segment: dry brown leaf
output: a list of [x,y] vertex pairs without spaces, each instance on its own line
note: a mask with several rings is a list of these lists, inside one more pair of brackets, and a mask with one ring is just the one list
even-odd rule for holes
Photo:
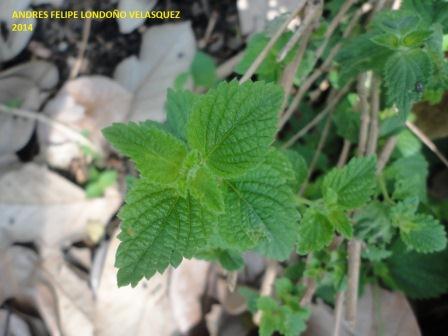
[[118,288],[116,278],[116,269],[114,266],[116,252],[119,242],[115,235],[110,243],[96,298],[95,325],[95,335],[100,336],[119,336],[123,335],[144,336],[149,335],[166,336],[170,336],[174,334],[176,327],[172,314],[172,309],[167,295],[168,277],[168,271],[162,275],[156,274],[148,280],[142,280],[135,288],[127,287]]
[[[86,76],[67,82],[54,98],[46,105],[44,113],[54,120],[67,124],[74,128],[87,133],[90,140],[98,147],[106,148],[106,143],[101,133],[101,129],[113,123],[126,120],[131,102],[131,94],[111,79],[101,76]],[[80,146],[54,127],[40,124],[38,130],[43,149],[44,156],[49,164],[58,168],[67,169],[73,159],[82,157],[82,151]]]
[[132,56],[124,60],[117,66],[114,76],[118,82],[134,94],[129,119],[136,121],[150,120],[161,121],[165,120],[164,106],[167,90],[174,82],[177,76],[189,69],[195,53],[195,40],[190,21],[172,24],[165,24],[152,27],[144,33],[139,58]]
[[199,260],[190,260],[184,259],[180,266],[173,271],[172,275],[169,295],[174,316],[181,333],[185,333],[201,321],[202,315],[201,299],[205,291],[208,272],[210,265],[208,262]]
[[109,188],[104,198],[87,199],[83,190],[79,187],[46,168],[32,163],[28,163],[17,170],[6,173],[0,177],[0,230],[0,243],[7,244],[14,242],[34,242],[41,246],[60,246],[86,237],[89,222],[99,222],[105,225],[116,211],[121,203],[121,196],[115,188]]
[[30,336],[32,335],[28,326],[24,320],[17,315],[11,312],[8,312],[4,309],[0,309],[0,332],[5,336]]
[[[408,301],[402,293],[396,292],[392,292],[373,286],[367,286],[363,295],[358,304],[357,321],[355,335],[371,336],[384,335],[407,336],[419,336],[421,335],[417,321]],[[333,334],[334,318],[332,310],[322,303],[312,306],[312,314],[308,324],[308,329],[303,336],[328,336]],[[340,336],[347,336],[352,335],[347,326],[343,321],[340,331]]]
[[292,11],[297,5],[297,0],[274,0],[276,1],[268,0],[238,0],[237,5],[239,16],[241,29],[243,36],[262,31],[266,26],[267,22],[284,13]]
[[[128,12],[143,11],[149,11],[157,4],[158,0],[119,0],[118,7],[119,10]],[[129,33],[141,25],[145,20],[144,18],[138,19],[129,17],[129,13],[126,18],[119,19],[118,21],[120,32],[125,33]]]
[[[53,88],[57,84],[58,78],[58,73],[56,67],[50,63],[38,61],[33,61],[11,68],[0,73],[0,103],[8,105],[19,105],[22,109],[38,110],[42,102],[47,96],[46,90]],[[3,155],[13,153],[20,149],[27,143],[31,136],[34,129],[35,121],[30,119],[19,117],[14,117],[0,112],[0,156]]]
[[7,30],[7,35],[5,39],[1,33],[0,35],[0,63],[11,59],[18,55],[27,45],[33,33],[32,31],[11,31],[12,24],[32,24],[34,27],[36,23],[36,19],[12,19],[12,14],[14,10],[21,11],[27,9],[31,0],[2,0],[0,3],[0,23],[4,23],[4,26]]

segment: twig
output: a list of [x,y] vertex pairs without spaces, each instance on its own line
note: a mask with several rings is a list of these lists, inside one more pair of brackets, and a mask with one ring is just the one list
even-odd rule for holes
[[331,124],[331,116],[333,109],[331,109],[330,113],[329,113],[323,130],[321,134],[319,142],[314,154],[311,162],[308,169],[308,173],[306,178],[301,187],[300,192],[299,190],[299,195],[303,195],[309,183],[309,181],[313,173],[318,160],[321,153],[328,137],[329,132]]
[[334,109],[339,102],[342,97],[346,94],[352,82],[349,82],[340,90],[335,94],[333,99],[329,100],[329,101],[325,108],[304,127],[286,142],[283,146],[283,148],[287,148],[291,146],[299,139],[305,135],[314,127],[329,113]]
[[230,75],[234,70],[235,66],[240,62],[244,55],[244,52],[240,52],[229,59],[217,67],[217,74],[218,78],[223,79]]
[[204,36],[198,43],[198,47],[201,49],[205,47],[208,43],[215,27],[219,17],[218,12],[214,11],[213,12],[210,17]]
[[349,153],[351,146],[351,142],[345,139],[344,138],[343,146],[337,163],[337,167],[343,167],[347,161]]
[[440,160],[447,168],[448,166],[448,160],[437,147],[433,141],[431,141],[429,137],[425,134],[414,124],[407,120],[406,124],[407,128],[429,148]]
[[379,79],[375,76],[373,76],[372,81],[371,92],[370,127],[367,146],[366,155],[371,155],[376,153],[377,146],[379,133],[379,120],[380,98],[380,91],[379,84],[380,86]]
[[361,251],[362,243],[358,239],[353,239],[348,242],[348,283],[347,296],[346,319],[348,324],[353,331],[355,330],[356,322],[358,295],[359,278],[361,261]]
[[241,84],[250,79],[255,72],[261,64],[271,49],[275,44],[289,24],[298,14],[302,9],[306,2],[306,0],[299,0],[297,7],[295,9],[274,34],[261,52],[257,57],[243,76],[239,82]]
[[[290,105],[281,118],[278,125],[279,130],[283,127],[292,115],[299,105],[302,99],[305,94],[319,77],[329,69],[332,62],[334,58],[337,54],[343,43],[339,42],[330,51],[327,57],[322,65],[317,69],[312,72],[305,80],[297,93],[294,97]],[[344,39],[349,36],[353,30],[356,24],[360,20],[361,15],[365,13],[361,8],[353,16],[343,34]],[[316,51],[316,58],[321,56]],[[321,51],[318,50],[318,52],[323,53],[324,49]]]
[[92,19],[91,18],[87,18],[84,22],[82,37],[81,45],[78,56],[71,70],[69,78],[72,79],[76,78],[78,75],[82,65],[87,47],[89,36],[90,36]]
[[[262,280],[260,291],[260,296],[271,296],[273,291],[273,287],[278,271],[279,267],[278,262],[271,260],[268,263],[267,267]],[[255,315],[254,314],[253,320],[254,324],[259,325],[261,320],[262,314],[262,313],[259,309]]]
[[344,307],[344,303],[345,291],[338,291],[336,295],[335,309],[334,312],[335,318],[335,322],[333,330],[333,336],[339,336],[340,334],[340,328],[342,323],[342,319]]
[[362,156],[365,154],[366,150],[370,120],[369,115],[368,93],[366,87],[367,75],[364,73],[358,76],[358,82],[357,89],[359,97],[360,102],[361,122],[360,126],[358,147],[357,151],[358,155]]
[[235,290],[238,278],[238,272],[236,271],[230,271],[227,273],[226,282],[227,286],[230,292],[234,292]]
[[304,307],[309,305],[315,292],[317,288],[317,284],[315,279],[309,278],[307,280],[305,293],[304,294],[300,301],[300,306],[303,307]]
[[395,136],[391,136],[387,141],[382,150],[382,151],[379,156],[377,164],[377,174],[379,174],[382,172],[390,158],[392,153],[396,146],[397,142],[397,137]]
[[48,118],[46,115],[32,111],[24,110],[22,109],[10,108],[4,105],[0,105],[0,112],[3,113],[21,117],[38,121],[53,127],[59,131],[65,134],[68,138],[81,144],[89,147],[95,151],[101,153],[100,149],[88,139],[82,135],[77,131],[62,123],[58,121]]
[[291,50],[297,43],[302,36],[308,30],[309,32],[309,27],[313,24],[316,18],[321,16],[322,10],[322,1],[320,1],[315,4],[314,2],[309,2],[307,8],[310,11],[306,14],[305,18],[296,31],[284,47],[280,52],[277,57],[277,62],[282,62],[286,57]]

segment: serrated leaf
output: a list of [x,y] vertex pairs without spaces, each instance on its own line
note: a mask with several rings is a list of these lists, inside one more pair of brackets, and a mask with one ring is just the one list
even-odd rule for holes
[[185,145],[178,139],[151,123],[131,123],[125,124],[113,123],[115,124],[102,130],[104,136],[119,152],[131,158],[136,164],[137,168],[143,176],[158,183],[172,183],[178,178],[180,169],[187,152]]
[[199,150],[208,165],[214,173],[225,177],[229,177],[241,175],[261,161],[273,140],[276,130],[277,116],[283,97],[280,87],[262,82],[247,82],[241,85],[235,81],[221,83],[216,89],[212,89],[206,94],[201,99],[194,107],[188,123],[188,142],[191,148]]
[[417,14],[409,11],[382,11],[377,14],[374,18],[373,23],[373,27],[388,33],[397,34],[403,36],[408,33],[416,29],[420,23],[420,19]]
[[336,208],[329,211],[329,213],[328,217],[327,217],[332,224],[335,230],[346,238],[351,239],[353,235],[353,228],[352,224],[346,214],[341,210]]
[[376,35],[371,38],[372,42],[373,42],[379,45],[393,50],[397,49],[400,45],[400,39],[394,34],[389,33],[386,33],[382,34]]
[[213,223],[211,215],[196,201],[188,195],[184,198],[180,197],[173,189],[153,183],[146,179],[138,179],[126,197],[126,203],[119,212],[119,217],[122,221],[121,233],[119,235],[120,243],[116,257],[116,265],[118,269],[118,286],[124,286],[130,284],[135,287],[140,279],[144,277],[149,278],[157,272],[161,273],[170,265],[176,267],[181,262],[183,257],[190,258],[201,248],[206,245]]
[[186,130],[188,119],[192,109],[193,105],[199,98],[198,96],[189,91],[175,91],[169,88],[167,95],[167,100],[165,106],[167,113],[167,124],[168,128],[173,134],[182,139],[186,141]]
[[421,253],[429,253],[441,251],[446,248],[447,241],[445,229],[438,221],[429,215],[422,214],[418,214],[412,219],[406,219],[400,222],[400,236],[404,243],[410,248]]
[[283,150],[283,152],[287,157],[292,166],[295,178],[293,182],[293,186],[294,190],[298,190],[299,188],[305,180],[307,176],[308,172],[308,169],[307,164],[305,160],[297,151],[287,149],[289,150]]
[[374,201],[362,208],[357,210],[354,214],[353,219],[354,221],[355,235],[364,241],[371,245],[376,244],[382,245],[385,244],[389,244],[393,236],[393,227],[388,213],[389,207],[382,203]]
[[283,170],[278,170],[278,163],[272,163],[278,158],[275,151],[266,156],[265,161],[242,177],[226,181],[227,189],[224,195],[226,213],[220,216],[218,228],[220,234],[230,247],[241,250],[245,250],[256,247],[262,254],[273,259],[284,260],[289,256],[295,240],[291,232],[296,231],[299,214],[295,207],[294,196],[289,184],[284,179]]
[[388,178],[394,180],[394,186],[393,197],[399,200],[403,200],[407,198],[418,197],[420,201],[426,201],[427,198],[426,183],[428,175],[428,164],[425,159],[421,154],[417,154],[397,159],[391,166],[387,168],[385,173]]
[[391,275],[398,287],[406,293],[410,297],[416,299],[423,299],[436,297],[448,291],[448,281],[445,280],[448,278],[448,249],[438,253],[428,254],[421,254],[414,251],[410,251],[401,240],[397,240],[392,247],[392,256],[386,260]]
[[418,47],[422,45],[432,34],[432,31],[426,30],[416,30],[418,31],[413,31],[405,35],[402,41],[403,41],[403,45],[407,47]]
[[428,82],[432,74],[432,64],[428,55],[423,51],[419,49],[412,49],[412,50],[396,52],[387,60],[384,70],[384,74],[385,84],[387,88],[387,96],[390,104],[395,103],[400,112],[402,120],[406,120],[408,114],[414,102],[420,99],[423,91],[418,89],[419,84],[424,87]]
[[332,190],[337,193],[337,201],[339,205],[345,208],[352,209],[359,207],[366,203],[375,192],[376,184],[375,176],[376,164],[376,160],[374,156],[367,157],[353,158],[344,168],[335,168],[326,175],[323,181],[322,188],[322,192],[324,196]]
[[322,212],[314,208],[307,209],[299,226],[298,232],[297,249],[298,253],[303,254],[318,251],[329,245],[333,237],[334,226]]
[[187,186],[192,196],[200,200],[203,205],[213,212],[220,213],[224,211],[224,200],[222,192],[217,179],[206,166],[202,166],[190,173],[187,179]]

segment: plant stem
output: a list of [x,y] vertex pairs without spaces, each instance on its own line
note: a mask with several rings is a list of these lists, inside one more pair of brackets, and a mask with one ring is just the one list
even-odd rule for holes
[[345,291],[338,291],[336,295],[335,309],[334,312],[335,318],[335,322],[333,330],[333,336],[339,336],[340,334],[340,329],[342,321],[344,307],[344,303]]
[[348,283],[347,296],[346,319],[348,324],[352,331],[354,332],[356,325],[358,294],[359,278],[361,262],[361,253],[362,241],[355,239],[353,239],[348,242],[348,256],[349,260],[348,269]]
[[372,79],[371,92],[370,127],[367,146],[366,151],[366,155],[372,155],[376,153],[377,146],[379,133],[379,120],[380,98],[380,83],[378,78],[373,75]]
[[381,152],[378,159],[377,166],[377,174],[379,174],[382,172],[390,158],[392,153],[396,146],[397,142],[397,136],[393,136],[388,139]]
[[261,64],[272,48],[281,36],[283,32],[287,27],[290,22],[297,16],[304,6],[307,0],[299,0],[297,7],[295,9],[274,34],[271,38],[267,44],[248,69],[240,80],[239,83],[241,84],[251,78]]

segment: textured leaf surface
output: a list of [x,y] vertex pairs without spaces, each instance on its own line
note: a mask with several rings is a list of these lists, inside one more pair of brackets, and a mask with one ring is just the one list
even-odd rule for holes
[[180,140],[151,123],[131,123],[125,124],[120,124],[116,123],[109,127],[103,129],[103,134],[113,147],[123,154],[130,157],[135,162],[138,169],[142,175],[150,179],[159,183],[167,183],[174,182],[177,178],[183,161],[186,155],[186,147]]
[[[269,257],[282,260],[288,257],[294,243],[294,237],[291,233],[296,231],[299,214],[295,208],[294,197],[290,186],[284,176],[283,171],[278,169],[278,159],[282,157],[276,152],[270,152],[265,161],[242,177],[227,181],[228,190],[225,194],[225,203],[226,213],[220,219],[219,228],[220,234],[230,246],[242,250],[256,247],[263,254]],[[287,164],[287,159],[283,158]]]
[[419,49],[408,50],[410,51],[397,52],[388,59],[384,69],[384,76],[387,89],[387,94],[390,104],[395,103],[400,112],[403,119],[406,118],[412,106],[413,102],[418,101],[422,94],[416,88],[417,84],[426,85],[432,73],[432,67],[431,60],[425,52]]
[[332,224],[324,214],[317,209],[313,208],[309,208],[305,213],[299,227],[297,245],[297,249],[300,254],[305,254],[309,252],[318,251],[329,245],[333,237],[333,232],[334,228]]
[[277,116],[282,100],[282,93],[280,88],[273,84],[267,84],[263,82],[247,82],[241,85],[234,81],[229,83],[223,82],[215,89],[210,90],[194,107],[188,125],[188,141],[191,148],[199,150],[209,166],[215,173],[225,177],[241,175],[249,168],[260,162],[273,140],[276,129]]
[[405,292],[410,297],[416,299],[423,299],[436,297],[448,291],[448,281],[445,280],[448,278],[448,249],[438,253],[428,254],[422,254],[409,250],[404,243],[399,240],[393,246],[392,250],[393,254],[387,261],[390,273],[399,288]]
[[203,204],[209,209],[214,212],[224,212],[224,200],[222,192],[220,187],[216,178],[210,171],[206,166],[202,166],[195,171],[191,177],[189,175],[188,187],[192,195],[198,199]]
[[404,243],[410,248],[422,253],[428,253],[440,251],[445,249],[447,241],[446,237],[446,233],[443,226],[431,216],[423,214],[418,214],[411,220],[408,219],[403,221],[400,225],[400,236]]
[[336,168],[331,171],[325,177],[322,186],[322,190],[324,197],[329,194],[333,190],[337,195],[337,203],[342,206],[348,208],[356,208],[361,206],[368,201],[370,197],[374,194],[376,185],[375,176],[376,158],[371,156],[371,157],[354,158],[344,168]]
[[194,102],[200,98],[189,91],[175,91],[169,88],[167,96],[167,101],[165,106],[167,111],[167,124],[169,129],[178,137],[186,141],[186,132],[187,122],[193,106]]
[[170,265],[175,267],[181,262],[183,257],[190,258],[201,248],[205,247],[211,228],[211,218],[209,214],[199,203],[189,196],[185,198],[178,196],[174,190],[152,183],[146,179],[141,179],[136,182],[126,198],[126,203],[119,213],[119,217],[122,221],[122,228],[119,238],[121,242],[117,252],[116,265],[119,269],[118,274],[118,285],[123,286],[129,284],[135,287],[139,280],[144,277],[149,278],[157,272],[161,273]]

